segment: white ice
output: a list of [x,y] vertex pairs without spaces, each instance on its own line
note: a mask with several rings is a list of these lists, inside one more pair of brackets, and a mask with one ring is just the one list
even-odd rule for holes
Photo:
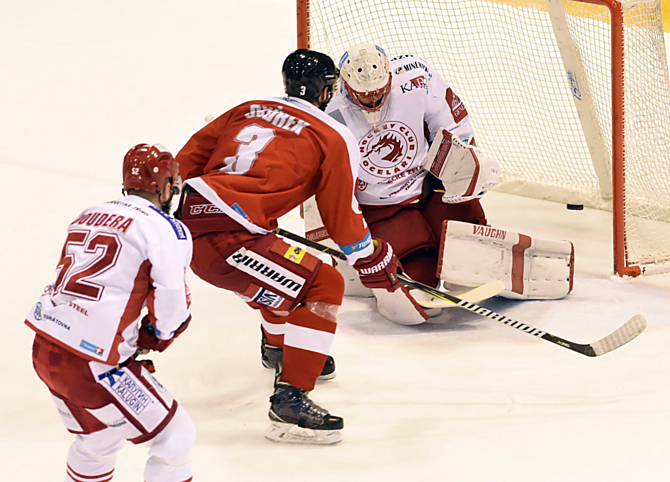
[[[259,364],[259,317],[234,296],[189,277],[194,299],[192,327],[168,352],[153,357],[161,379],[193,417],[199,433],[193,454],[196,481],[496,481],[669,481],[670,321],[670,274],[625,281],[611,276],[611,214],[597,211],[568,212],[563,205],[492,193],[483,200],[492,224],[545,238],[572,239],[576,248],[575,291],[564,300],[548,302],[489,301],[484,305],[526,323],[577,342],[591,342],[609,333],[638,312],[648,318],[649,328],[628,346],[593,360],[491,321],[453,309],[430,324],[408,328],[391,324],[374,311],[369,300],[345,300],[333,351],[339,366],[335,381],[318,385],[311,397],[345,419],[344,442],[332,447],[284,446],[263,439],[273,375]],[[52,280],[67,224],[86,206],[120,196],[121,156],[138,142],[162,143],[176,152],[201,125],[206,114],[217,115],[241,101],[282,94],[280,70],[284,56],[296,47],[294,0],[3,0],[0,4],[0,164],[4,181],[0,259],[2,268],[0,313],[2,344],[6,350],[0,373],[0,481],[64,481],[65,455],[72,436],[63,428],[47,391],[31,369],[31,332],[22,321],[45,285]],[[146,448],[128,444],[120,454],[115,481],[140,481]],[[293,230],[303,229],[294,212],[282,221]]]

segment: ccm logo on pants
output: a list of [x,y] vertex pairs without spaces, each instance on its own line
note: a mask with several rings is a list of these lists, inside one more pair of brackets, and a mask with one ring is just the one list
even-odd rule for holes
[[275,289],[288,295],[293,299],[298,294],[304,285],[306,280],[262,256],[255,252],[250,251],[245,248],[241,248],[225,260],[233,267],[263,281]]

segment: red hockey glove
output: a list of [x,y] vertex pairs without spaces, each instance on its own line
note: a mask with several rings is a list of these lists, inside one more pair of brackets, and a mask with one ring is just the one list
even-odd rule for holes
[[401,286],[397,276],[398,270],[401,269],[400,262],[393,252],[392,248],[386,241],[379,239],[374,239],[374,243],[376,247],[375,251],[369,257],[358,260],[353,266],[359,273],[361,282],[365,287],[373,289],[385,289],[390,292],[393,292]]
[[176,330],[172,338],[165,340],[160,339],[156,334],[155,326],[151,321],[149,315],[145,315],[142,320],[137,343],[137,348],[144,350],[151,350],[161,352],[168,348],[177,337],[186,330],[190,321],[190,317]]
[[137,361],[146,368],[152,374],[156,372],[156,369],[154,364],[152,360],[148,359],[142,359]]

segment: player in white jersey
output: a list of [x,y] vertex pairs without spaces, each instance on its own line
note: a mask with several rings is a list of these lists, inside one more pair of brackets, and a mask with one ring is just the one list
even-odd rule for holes
[[[127,439],[134,443],[148,442],[149,454],[143,480],[147,482],[186,482],[192,480],[190,453],[195,436],[194,425],[185,411],[152,375],[154,365],[136,361],[133,355],[139,350],[164,351],[190,322],[190,297],[184,276],[192,255],[192,236],[183,224],[169,215],[171,200],[180,190],[178,164],[164,148],[140,143],[126,154],[123,165],[123,198],[87,208],[70,224],[57,268],[55,281],[48,285],[26,319],[26,324],[37,332],[33,347],[33,365],[39,377],[47,385],[66,428],[77,436],[68,453],[66,481],[71,482],[106,482],[112,479],[117,454]],[[139,324],[145,306],[148,311]]]
[[350,128],[358,140],[361,157],[357,198],[373,234],[387,240],[393,247],[405,270],[412,278],[435,287],[439,281],[435,277],[440,227],[444,219],[455,219],[477,224],[486,224],[486,218],[478,198],[484,194],[483,190],[442,203],[444,188],[440,181],[423,168],[430,144],[441,127],[469,143],[474,142],[474,132],[465,106],[433,67],[419,57],[412,55],[400,55],[389,60],[381,48],[371,44],[362,44],[349,49],[340,60],[341,82],[340,92],[329,105],[326,112]]
[[[521,235],[522,242],[509,244],[515,233],[498,230],[490,231],[510,234],[505,247],[479,226],[488,223],[479,199],[498,182],[497,164],[475,146],[474,133],[466,107],[453,90],[430,64],[415,55],[398,55],[389,61],[383,49],[373,44],[360,44],[349,49],[340,60],[341,89],[328,106],[326,112],[349,128],[357,138],[361,159],[357,198],[373,236],[387,241],[394,249],[407,275],[435,288],[442,279],[452,285],[476,286],[498,278],[505,286],[504,296],[515,298],[552,298],[566,295],[572,287],[572,244],[550,245],[548,254],[542,242],[542,257],[555,256],[561,259],[550,267],[534,265],[536,244],[530,237]],[[373,290],[380,312],[393,321],[406,324],[422,323],[428,317],[406,290],[390,293]],[[306,215],[307,237],[316,240],[319,230]],[[546,286],[537,286],[525,280],[552,279]],[[344,273],[347,280],[355,283],[355,273]]]

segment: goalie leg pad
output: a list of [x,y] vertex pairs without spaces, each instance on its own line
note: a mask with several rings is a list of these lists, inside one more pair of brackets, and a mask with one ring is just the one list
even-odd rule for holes
[[560,299],[572,291],[574,268],[574,247],[571,242],[535,239],[522,234],[490,227],[473,225],[454,221],[444,222],[440,250],[440,259],[438,263],[438,273],[441,279],[448,283],[464,286],[478,286],[495,279],[500,280],[506,288],[500,295],[512,299]]
[[415,325],[423,323],[430,317],[421,306],[415,300],[406,286],[403,286],[392,293],[384,289],[373,289],[372,291],[376,299],[379,312],[386,318],[398,324],[407,325]]
[[[365,297],[369,297],[373,296],[371,290],[363,286],[358,273],[353,267],[343,260],[332,258],[333,265],[342,276],[345,284],[344,296]],[[329,239],[321,243],[335,249],[340,249],[336,246],[330,246],[335,244]]]
[[[318,242],[332,249],[340,250],[340,248],[329,236],[328,232],[324,226],[319,213],[315,198],[312,197],[303,203],[305,228],[305,237],[312,241]],[[363,286],[359,278],[358,272],[350,265],[346,261],[332,258],[333,265],[342,276],[345,283],[344,296],[369,297],[373,296],[371,290]]]

